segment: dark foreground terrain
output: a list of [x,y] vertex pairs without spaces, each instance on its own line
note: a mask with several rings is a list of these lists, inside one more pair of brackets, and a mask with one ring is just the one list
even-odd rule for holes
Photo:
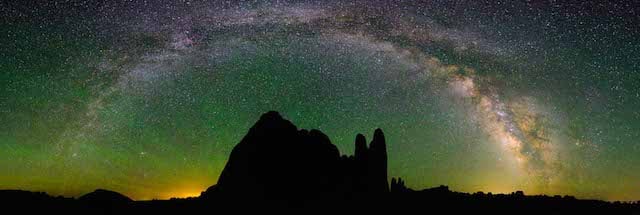
[[98,190],[77,198],[52,197],[44,193],[13,190],[0,191],[0,201],[4,214],[210,214],[236,212],[266,212],[279,211],[309,213],[351,213],[376,212],[421,214],[640,214],[640,202],[615,203],[596,200],[579,200],[569,196],[527,196],[519,191],[508,194],[477,193],[473,194],[454,192],[443,186],[417,191],[404,187],[404,180],[394,178],[388,182],[386,142],[382,130],[376,130],[368,146],[364,135],[356,135],[355,154],[351,156],[340,155],[336,146],[332,144],[327,136],[318,130],[301,130],[274,111],[264,114],[233,150],[217,184],[210,187],[197,198],[145,201],[134,201],[122,194],[105,190]]

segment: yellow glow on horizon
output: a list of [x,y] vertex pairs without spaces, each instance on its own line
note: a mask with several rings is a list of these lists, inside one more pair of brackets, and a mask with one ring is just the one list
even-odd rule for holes
[[177,192],[172,194],[170,198],[181,198],[196,197],[200,196],[201,192],[205,190],[184,190],[186,191]]
[[137,193],[133,193],[129,197],[135,200],[143,201],[152,200],[168,200],[174,198],[180,198],[199,197],[201,193],[205,191],[210,185],[207,183],[198,184],[194,183],[177,183],[179,184],[164,189],[158,190],[160,189],[141,190]]
[[193,197],[197,197],[200,196],[201,192],[205,191],[207,188],[207,186],[199,186],[193,185],[189,186],[182,186],[176,187],[176,189],[169,190],[160,194],[159,199],[183,198]]

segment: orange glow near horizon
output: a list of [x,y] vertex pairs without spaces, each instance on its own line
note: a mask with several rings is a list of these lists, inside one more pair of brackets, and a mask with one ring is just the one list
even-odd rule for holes
[[190,183],[180,183],[176,186],[168,187],[167,189],[149,190],[142,191],[130,193],[129,197],[135,200],[141,201],[152,200],[168,200],[174,198],[182,198],[197,197],[210,186],[216,183],[196,183],[192,182]]

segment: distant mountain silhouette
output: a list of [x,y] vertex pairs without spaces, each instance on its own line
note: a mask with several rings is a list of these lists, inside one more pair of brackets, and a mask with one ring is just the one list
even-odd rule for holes
[[79,201],[88,202],[104,203],[117,204],[127,204],[133,202],[133,200],[126,196],[122,194],[112,191],[102,189],[98,189],[90,193],[88,193],[78,198]]
[[106,214],[110,214],[115,213],[119,211],[123,211],[130,208],[130,207],[133,202],[133,200],[126,196],[122,194],[112,191],[102,189],[98,189],[94,191],[86,194],[82,196],[77,199],[81,204],[81,208],[90,213],[94,214],[99,213]]
[[116,192],[99,189],[77,198],[52,197],[44,193],[13,190],[0,190],[0,212],[27,214],[63,213],[68,214],[210,214],[218,212],[278,212],[291,209],[306,213],[311,212],[387,213],[476,214],[640,214],[640,202],[608,202],[596,200],[579,200],[571,196],[527,196],[521,190],[508,194],[496,194],[479,192],[473,194],[451,191],[446,185],[420,190],[409,189],[402,178],[393,178],[388,183],[386,140],[381,129],[376,129],[371,142],[368,146],[364,135],[358,134],[355,138],[355,151],[353,156],[342,155],[325,134],[317,130],[300,130],[289,121],[282,118],[279,113],[273,111],[264,114],[233,149],[216,185],[210,187],[197,198],[144,201],[134,201]]
[[359,195],[370,195],[381,194],[389,192],[389,186],[387,180],[387,159],[385,138],[381,129],[376,130],[369,148],[366,144],[365,137],[359,133],[356,137],[355,146],[355,156],[341,156],[337,148],[323,132],[316,130],[300,130],[289,121],[282,118],[279,113],[273,111],[264,114],[237,145],[232,150],[229,159],[220,176],[217,184],[204,191],[201,197],[205,199],[221,196],[240,196],[244,198],[290,200],[350,198]]

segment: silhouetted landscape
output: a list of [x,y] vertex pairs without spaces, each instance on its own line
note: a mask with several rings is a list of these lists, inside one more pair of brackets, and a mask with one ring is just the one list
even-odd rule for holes
[[452,213],[505,214],[640,214],[640,202],[610,202],[598,200],[582,200],[569,196],[527,196],[521,190],[509,194],[475,193],[471,194],[452,191],[446,186],[417,190],[406,187],[403,179],[394,177],[388,182],[386,141],[382,129],[376,129],[369,145],[364,135],[358,134],[355,138],[355,152],[353,156],[341,155],[337,147],[331,143],[329,137],[320,131],[300,129],[274,111],[264,114],[234,148],[216,184],[203,191],[199,197],[166,200],[136,201],[116,192],[99,189],[77,198],[54,197],[42,192],[11,190],[0,191],[0,200],[5,211],[15,210],[17,214],[23,213],[88,214],[171,214],[205,213],[214,214],[220,211],[253,211],[290,210],[304,212],[405,212],[431,214]]

